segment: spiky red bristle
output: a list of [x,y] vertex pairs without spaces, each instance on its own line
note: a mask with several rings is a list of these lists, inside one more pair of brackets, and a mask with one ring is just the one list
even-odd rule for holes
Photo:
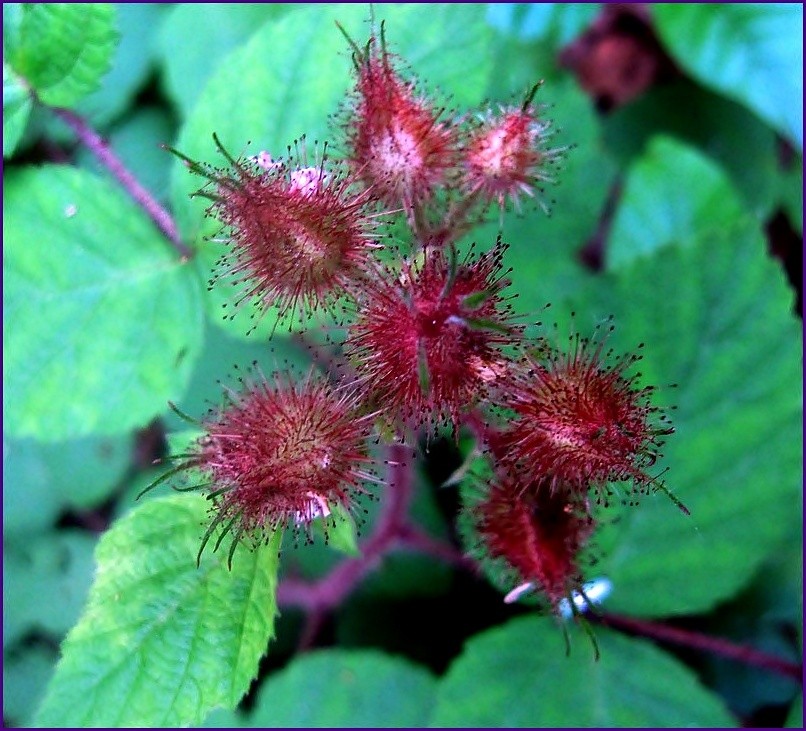
[[354,362],[358,380],[368,397],[393,419],[413,427],[450,422],[458,428],[462,412],[485,396],[487,386],[502,377],[509,365],[501,347],[513,342],[520,330],[510,323],[511,312],[500,292],[509,282],[501,276],[501,258],[505,247],[499,243],[494,249],[473,260],[469,256],[460,264],[440,250],[427,249],[419,266],[407,262],[399,277],[387,272],[368,289],[359,304],[356,322],[349,328],[346,347]]
[[516,416],[498,439],[499,460],[515,473],[544,476],[554,485],[575,486],[584,493],[592,486],[601,499],[607,500],[610,483],[627,483],[632,491],[646,492],[650,486],[663,487],[648,471],[658,460],[663,442],[661,438],[674,432],[663,410],[651,404],[650,396],[655,387],[640,388],[636,385],[640,372],[628,376],[627,371],[642,358],[638,353],[615,357],[612,350],[604,351],[604,338],[596,342],[574,335],[569,353],[543,343],[537,355],[529,356],[510,384],[503,400]]
[[373,34],[364,52],[355,54],[357,76],[351,113],[345,126],[348,148],[347,158],[352,169],[384,204],[409,209],[431,198],[436,188],[443,184],[456,163],[458,142],[456,131],[448,122],[440,119],[441,111],[434,109],[429,100],[416,94],[414,82],[405,82],[397,71],[382,39],[380,43]]
[[560,603],[583,585],[580,566],[582,553],[594,529],[595,524],[584,501],[573,491],[553,489],[546,478],[530,483],[520,483],[503,473],[490,487],[487,496],[472,509],[472,515],[480,542],[479,553],[491,559],[502,559],[511,572],[509,579],[514,586],[529,585],[547,598],[555,612],[559,611]]
[[213,199],[209,212],[225,225],[225,234],[214,240],[227,246],[217,265],[217,270],[210,282],[211,287],[221,279],[243,286],[235,308],[248,301],[256,306],[258,316],[274,305],[280,316],[330,307],[341,295],[350,294],[364,275],[378,245],[375,239],[377,206],[367,191],[356,185],[355,179],[324,159],[314,166],[308,166],[304,150],[285,162],[273,161],[265,152],[254,158],[239,160],[232,158],[215,138],[219,149],[231,164],[229,168],[221,170],[197,163],[178,153],[192,171],[209,179],[213,189],[202,188],[197,194]]
[[243,533],[256,538],[289,525],[306,527],[316,517],[329,514],[337,504],[351,510],[353,497],[367,491],[366,483],[377,481],[372,471],[366,443],[372,431],[373,414],[359,414],[354,393],[338,393],[326,383],[310,376],[300,383],[275,373],[272,382],[262,376],[241,380],[241,392],[226,389],[227,402],[223,407],[212,410],[201,424],[207,433],[198,440],[177,470],[198,469],[208,480],[201,486],[214,500],[216,514],[204,544],[219,527],[223,529],[216,547],[228,531],[234,535],[233,548]]
[[550,129],[550,123],[539,118],[536,107],[532,104],[532,98],[538,87],[534,86],[521,107],[502,107],[496,115],[487,114],[463,146],[462,169],[462,187],[467,195],[478,195],[488,203],[495,200],[502,210],[509,199],[518,209],[521,195],[533,197],[542,184],[555,182],[550,167],[555,166],[567,148],[548,148],[546,144]]

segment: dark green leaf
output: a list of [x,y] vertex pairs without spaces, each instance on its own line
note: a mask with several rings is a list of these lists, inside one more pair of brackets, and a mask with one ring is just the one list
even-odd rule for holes
[[226,551],[204,553],[200,568],[196,568],[196,557],[209,503],[199,496],[185,495],[150,501],[118,522],[100,541],[96,554],[98,570],[85,613],[64,642],[62,658],[36,721],[42,726],[171,726],[199,724],[215,707],[234,708],[250,685],[273,632],[278,551],[281,534],[276,534],[268,544],[252,551],[240,545],[228,571]]
[[101,3],[48,3],[44,4],[23,4],[18,29],[4,55],[13,69],[32,87],[41,101],[51,106],[70,106],[98,87],[101,78],[109,68],[118,37],[115,27],[115,10],[112,5]]
[[4,646],[13,643],[28,631],[35,630],[47,633],[59,640],[75,623],[86,600],[94,569],[92,553],[97,541],[95,536],[86,532],[73,530],[45,534],[32,538],[28,536],[25,542],[5,543],[3,559],[3,588],[6,601],[3,617]]
[[710,160],[686,145],[667,137],[659,136],[651,141],[644,155],[635,162],[629,171],[612,225],[606,253],[607,266],[612,269],[620,267],[657,249],[713,228],[724,229],[743,216],[743,204],[723,172]]
[[552,619],[530,616],[516,619],[472,638],[439,683],[436,708],[430,722],[430,727],[630,727],[735,726],[736,722],[728,714],[719,700],[700,685],[692,672],[669,655],[642,640],[628,638],[604,629],[594,628],[601,651],[601,658],[595,662],[589,639],[576,627],[569,627],[571,650],[567,658],[562,631]]
[[34,435],[43,440],[58,440],[92,433],[115,434],[146,423],[180,395],[201,345],[202,323],[198,282],[148,218],[118,191],[89,173],[65,167],[46,166],[7,174],[4,189],[4,309],[10,325],[4,332],[6,395],[3,420],[7,430],[18,436]]
[[243,44],[267,21],[278,19],[295,6],[291,4],[275,3],[206,3],[202,6],[194,3],[178,3],[171,9],[162,22],[157,43],[164,70],[162,80],[166,91],[183,118],[189,115],[210,77],[217,71],[228,54]]
[[[609,344],[625,353],[645,341],[642,382],[659,386],[659,403],[676,403],[680,409],[671,415],[677,432],[669,437],[661,467],[668,466],[667,484],[692,513],[687,518],[661,493],[644,500],[639,508],[624,508],[620,521],[611,525],[614,541],[595,570],[613,580],[613,592],[606,606],[634,614],[659,616],[704,611],[737,592],[786,535],[793,506],[798,504],[802,481],[801,324],[791,315],[792,295],[780,266],[767,257],[765,241],[755,224],[749,223],[711,232],[686,245],[670,246],[602,283],[600,304],[587,310],[591,323],[613,313],[617,326]],[[670,383],[680,384],[676,391],[664,386]]]
[[702,83],[746,104],[780,132],[803,147],[803,4],[769,3],[737,4],[659,4],[652,7],[656,28],[664,44],[679,64]]
[[308,728],[317,727],[421,727],[426,724],[433,706],[436,681],[428,671],[404,659],[370,651],[322,650],[300,656],[279,672],[269,678],[259,693],[254,710],[249,718],[250,724],[263,728],[294,727]]
[[29,439],[11,439],[4,442],[3,478],[4,488],[4,527],[7,537],[20,535],[50,527],[64,508],[86,508],[97,505],[110,496],[129,464],[132,448],[130,436],[116,438],[89,438],[49,444],[45,444]]
[[650,138],[660,134],[669,135],[698,148],[725,171],[753,214],[761,220],[766,218],[775,207],[779,174],[779,153],[775,132],[752,112],[740,104],[703,88],[686,78],[675,82],[655,87],[631,103],[612,112],[604,121],[604,135],[609,149],[620,156],[626,165],[644,153]]
[[48,683],[53,674],[58,657],[56,651],[42,645],[34,645],[4,655],[3,680],[3,718],[5,727],[30,726],[34,712],[41,701]]
[[7,157],[12,154],[25,130],[32,104],[29,92],[23,81],[4,61],[3,68],[3,156]]

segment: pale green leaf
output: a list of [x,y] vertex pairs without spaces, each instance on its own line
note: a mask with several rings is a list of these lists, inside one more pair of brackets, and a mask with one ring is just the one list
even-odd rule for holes
[[803,4],[769,3],[714,3],[710,4],[659,4],[652,7],[655,26],[665,46],[680,65],[702,83],[746,104],[771,125],[803,148]]
[[112,438],[89,438],[46,444],[30,439],[4,439],[3,470],[3,524],[6,537],[22,536],[51,526],[61,511],[67,508],[86,508],[97,505],[110,496],[129,465],[132,454],[132,439],[127,436]]
[[357,556],[361,554],[358,547],[356,527],[355,521],[348,511],[339,503],[331,506],[331,515],[325,518],[321,517],[314,520],[311,527],[314,534],[324,541],[331,549],[350,556]]
[[60,639],[77,621],[92,580],[93,568],[92,553],[97,541],[95,535],[82,531],[73,530],[45,534],[5,544],[3,555],[3,592],[7,600],[3,614],[4,645],[13,643],[28,631],[36,630]]
[[34,712],[44,696],[46,686],[53,674],[57,659],[57,651],[40,644],[20,649],[8,654],[4,654],[3,681],[3,713],[4,725],[10,728],[30,725]]
[[659,136],[651,140],[646,151],[630,168],[613,222],[606,252],[606,262],[609,269],[620,267],[665,246],[713,228],[718,229],[728,227],[743,215],[743,203],[720,168],[706,157],[694,149],[671,138]]
[[604,135],[608,148],[621,157],[625,166],[644,153],[651,138],[657,135],[668,135],[697,148],[722,168],[745,201],[749,212],[761,219],[766,219],[775,208],[779,173],[779,147],[776,133],[751,111],[741,104],[702,87],[685,78],[673,82],[656,86],[630,103],[610,113],[603,121]]
[[118,36],[115,26],[115,10],[112,5],[101,3],[48,3],[44,4],[24,4],[18,30],[5,56],[12,67],[36,93],[41,101],[51,106],[70,106],[97,88],[104,73],[109,69]]
[[181,394],[201,345],[202,321],[199,283],[151,221],[116,189],[84,171],[65,167],[48,166],[11,172],[4,181],[4,377],[7,390],[4,405],[4,427],[15,436],[35,436],[48,441],[90,434],[115,434],[144,425]]
[[4,59],[3,68],[3,156],[6,157],[12,154],[25,130],[32,104],[30,94],[22,79],[10,69]]
[[374,651],[348,651],[335,649],[317,651],[300,656],[283,669],[269,678],[259,692],[255,707],[249,719],[251,725],[264,728],[363,727],[422,727],[427,723],[434,701],[436,680],[427,670],[401,658],[390,656]]
[[162,22],[156,43],[164,69],[162,80],[166,93],[176,106],[182,117],[189,115],[207,82],[231,51],[247,41],[266,21],[279,18],[296,5],[279,3],[206,3],[202,5],[193,3],[177,3],[166,15]]
[[646,641],[629,638],[602,628],[594,627],[601,654],[597,662],[588,637],[576,627],[569,626],[571,649],[567,657],[562,631],[553,619],[530,616],[519,618],[471,638],[438,685],[436,707],[430,722],[430,727],[575,727],[579,728],[632,727],[725,727],[737,725],[718,698],[700,685],[694,673],[679,662]]
[[274,535],[268,544],[252,551],[241,545],[235,553],[231,572],[227,567],[227,551],[205,552],[197,569],[196,556],[205,524],[209,521],[207,500],[194,494],[152,500],[117,523],[102,538],[96,551],[97,573],[84,614],[63,644],[63,654],[36,723],[47,726],[171,726],[199,724],[215,707],[234,708],[248,688],[274,631],[276,578],[280,533]]

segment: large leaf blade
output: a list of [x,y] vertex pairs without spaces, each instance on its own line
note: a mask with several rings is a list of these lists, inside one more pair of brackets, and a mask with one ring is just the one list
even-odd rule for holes
[[96,554],[98,569],[83,616],[64,642],[63,655],[36,722],[56,726],[162,726],[199,724],[216,706],[233,708],[247,690],[273,633],[278,552],[281,534],[275,534],[266,546],[251,552],[242,546],[235,552],[232,571],[228,571],[226,551],[205,554],[198,569],[196,558],[208,504],[201,496],[191,495],[152,500],[117,523],[100,541]]

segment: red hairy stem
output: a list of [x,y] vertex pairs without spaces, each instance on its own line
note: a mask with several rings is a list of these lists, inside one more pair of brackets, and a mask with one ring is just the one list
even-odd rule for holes
[[375,531],[361,546],[362,555],[356,558],[350,558],[337,565],[329,574],[315,582],[305,582],[293,579],[285,579],[279,584],[277,594],[278,605],[295,606],[308,611],[318,612],[335,609],[348,596],[366,575],[379,565],[383,557],[395,544],[405,523],[412,494],[413,485],[411,463],[407,456],[407,448],[400,444],[392,444],[388,448],[389,481],[382,504]]
[[740,645],[721,638],[712,637],[693,631],[615,614],[598,612],[587,614],[589,619],[614,628],[645,637],[709,652],[747,664],[758,667],[799,680],[802,678],[802,665],[784,660],[780,658],[744,645]]
[[66,123],[73,131],[79,140],[115,178],[138,206],[144,210],[178,252],[183,260],[189,260],[194,252],[183,243],[172,217],[136,179],[103,139],[93,130],[81,116],[66,108],[52,108],[52,112]]

